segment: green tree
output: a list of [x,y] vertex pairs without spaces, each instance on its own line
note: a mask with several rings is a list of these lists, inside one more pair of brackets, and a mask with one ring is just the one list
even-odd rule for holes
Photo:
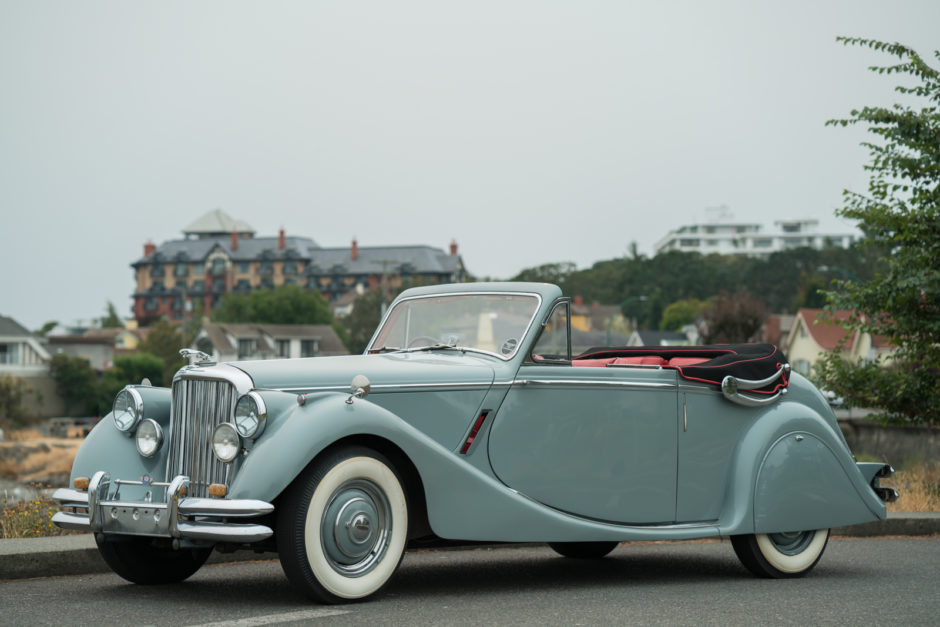
[[99,383],[97,391],[97,403],[99,415],[103,415],[110,411],[117,392],[129,384],[140,384],[144,378],[150,380],[152,384],[157,385],[163,381],[164,361],[149,353],[137,352],[131,355],[116,358],[113,367],[104,372]]
[[228,293],[223,296],[220,305],[211,311],[211,319],[215,322],[277,324],[330,324],[333,319],[328,303],[319,292],[307,290],[297,285],[283,285],[271,290],[257,290],[247,294]]
[[27,384],[22,378],[3,373],[0,377],[0,426],[12,429],[20,428],[28,426],[35,421],[35,416],[29,413],[25,406],[26,397],[32,395],[41,403],[42,395],[36,390]]
[[139,352],[148,353],[160,359],[164,365],[159,379],[151,382],[156,386],[169,386],[176,371],[187,363],[179,354],[179,350],[188,346],[189,342],[179,327],[171,324],[165,320],[161,319],[149,327],[146,339],[139,344],[138,348]]
[[723,291],[707,305],[702,314],[702,321],[699,327],[700,336],[704,344],[727,343],[738,343],[754,341],[767,315],[766,305],[761,301],[752,299],[746,291],[739,291],[731,295],[727,291]]
[[[870,173],[867,193],[844,191],[844,206],[836,213],[857,220],[869,243],[884,252],[886,268],[867,281],[842,279],[828,295],[830,309],[847,309],[853,312],[844,325],[851,330],[884,336],[897,347],[890,363],[850,363],[833,352],[817,363],[816,374],[825,386],[844,397],[851,405],[881,409],[887,419],[902,422],[940,424],[940,74],[911,49],[901,44],[843,37],[838,40],[847,46],[862,46],[899,58],[899,64],[869,68],[879,74],[904,76],[906,84],[894,88],[908,102],[918,102],[918,106],[897,103],[890,107],[868,107],[851,111],[849,118],[826,122],[835,126],[864,125],[876,139],[862,144],[869,150],[870,160],[865,169]],[[933,54],[940,60],[940,50]]]
[[800,274],[800,281],[793,306],[793,311],[803,308],[809,308],[818,309],[823,307],[827,304],[827,299],[825,293],[825,289],[829,284],[821,274],[804,272]]
[[107,311],[106,315],[100,319],[101,327],[104,328],[123,328],[123,322],[118,314],[114,305],[111,301],[107,301]]
[[536,267],[524,269],[510,280],[515,281],[542,282],[555,284],[564,289],[565,281],[567,277],[576,271],[576,265],[572,262],[557,262],[544,264]]
[[684,326],[693,323],[703,311],[705,304],[697,298],[691,298],[674,302],[665,308],[659,324],[659,330],[679,331]]
[[383,312],[383,301],[387,306],[393,299],[392,295],[383,298],[381,289],[373,289],[365,292],[354,301],[352,312],[340,320],[346,331],[348,339],[346,345],[351,354],[361,353],[366,347],[381,319]]
[[52,356],[50,363],[50,375],[55,382],[57,391],[65,405],[65,411],[68,416],[87,416],[95,411],[97,404],[97,397],[98,375],[87,360],[79,357],[73,357],[60,353]]
[[58,321],[47,321],[42,327],[34,332],[34,334],[40,337],[44,337],[53,329],[58,325]]

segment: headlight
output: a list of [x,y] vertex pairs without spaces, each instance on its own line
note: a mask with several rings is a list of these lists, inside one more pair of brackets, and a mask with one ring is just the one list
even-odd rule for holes
[[118,430],[128,434],[133,430],[140,420],[143,414],[143,402],[139,393],[133,388],[128,387],[121,390],[116,396],[112,408],[112,412],[114,423]]
[[213,434],[212,441],[213,450],[216,456],[220,461],[228,463],[235,459],[240,449],[240,439],[235,427],[230,423],[222,423],[216,427]]
[[233,411],[233,420],[235,427],[240,435],[246,438],[257,437],[263,432],[266,418],[266,407],[260,395],[255,392],[250,392],[239,398]]
[[163,433],[162,429],[158,423],[151,419],[146,419],[140,422],[136,432],[136,441],[138,452],[145,457],[152,457],[161,446],[163,438]]

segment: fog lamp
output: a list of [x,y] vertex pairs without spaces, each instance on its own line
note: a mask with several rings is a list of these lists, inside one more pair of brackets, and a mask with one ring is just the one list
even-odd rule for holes
[[240,438],[235,426],[230,423],[222,423],[216,427],[213,433],[212,441],[212,445],[214,453],[219,460],[226,463],[233,461],[236,458],[240,448]]
[[90,482],[90,478],[86,477],[77,477],[73,482],[73,487],[78,490],[87,490]]
[[152,457],[161,446],[163,439],[163,433],[162,429],[158,423],[151,419],[146,419],[141,421],[137,429],[136,436],[136,443],[138,451],[143,457]]

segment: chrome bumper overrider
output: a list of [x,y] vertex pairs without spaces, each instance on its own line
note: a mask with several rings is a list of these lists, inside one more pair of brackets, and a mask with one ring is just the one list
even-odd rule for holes
[[189,539],[214,542],[253,543],[273,536],[272,529],[264,525],[228,522],[228,519],[259,516],[273,512],[275,506],[265,501],[246,499],[188,498],[182,496],[190,478],[181,475],[176,477],[169,483],[152,483],[154,487],[165,488],[165,502],[120,500],[120,485],[126,483],[140,485],[140,483],[115,481],[115,490],[108,473],[99,471],[91,478],[87,492],[66,488],[57,490],[53,495],[62,510],[53,516],[52,522],[62,528],[102,533]]

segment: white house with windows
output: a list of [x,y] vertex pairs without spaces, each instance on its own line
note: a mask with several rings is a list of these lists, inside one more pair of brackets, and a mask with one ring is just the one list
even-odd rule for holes
[[767,230],[759,223],[736,221],[726,206],[706,209],[706,219],[702,222],[684,225],[672,230],[654,245],[655,254],[676,250],[684,252],[697,252],[701,254],[715,253],[726,255],[767,256],[771,253],[805,247],[820,249],[829,246],[848,248],[856,239],[856,235],[845,233],[828,233],[818,231],[819,221],[811,218],[774,221],[773,229]]
[[43,374],[47,372],[50,355],[37,337],[13,319],[9,317],[0,316],[0,374],[10,374],[16,376],[33,376]]
[[800,308],[796,315],[784,347],[788,359],[794,370],[806,376],[811,376],[816,363],[822,355],[839,349],[844,356],[853,362],[863,361],[870,362],[881,359],[889,361],[896,348],[883,337],[853,331],[847,338],[848,331],[837,323],[850,319],[851,311],[840,310],[834,311],[832,315],[833,321],[823,316],[825,310],[819,309]]
[[207,323],[198,331],[190,347],[210,355],[217,362],[229,361],[309,357],[349,354],[333,328],[328,325],[298,325]]

